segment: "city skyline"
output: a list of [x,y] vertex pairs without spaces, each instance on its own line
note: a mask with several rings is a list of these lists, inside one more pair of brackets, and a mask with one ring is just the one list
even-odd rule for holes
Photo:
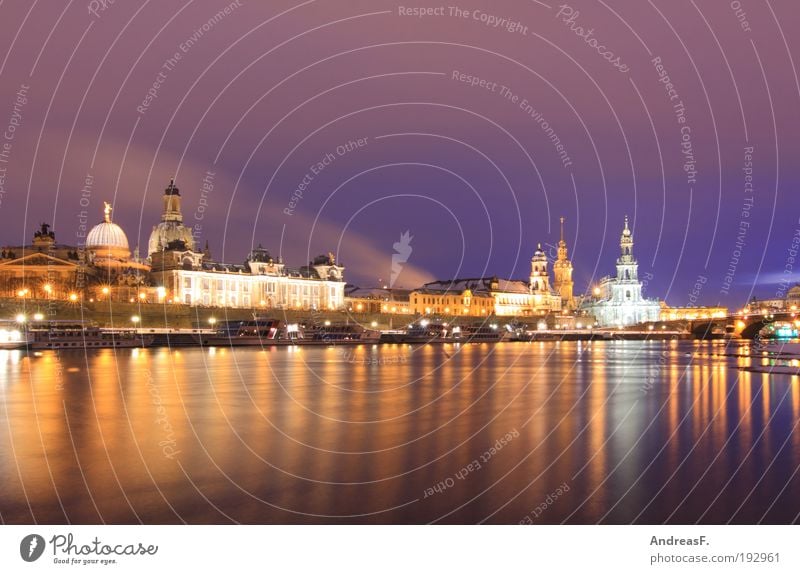
[[[685,307],[716,307],[718,302],[704,300],[702,296],[703,288],[708,281],[708,277],[701,277],[695,284],[684,300],[666,301],[674,305]],[[378,287],[387,288],[391,287],[405,289],[417,289],[425,287],[423,283],[408,284],[403,281],[403,271],[404,263],[397,270],[393,280],[388,280],[394,273],[385,273],[386,280],[382,276],[372,284],[358,284],[353,282],[348,278],[347,283],[361,287]],[[598,262],[599,274],[583,285],[579,283],[575,285],[574,292],[576,296],[585,296],[590,297],[602,282],[613,274],[613,260],[606,270],[599,266],[604,262]],[[746,300],[729,303],[732,312],[742,308],[753,299],[772,299],[783,298],[788,290],[798,283],[783,277],[775,284],[782,287],[771,297],[759,297],[754,294]],[[553,274],[552,264],[558,260],[559,243],[538,242],[537,247],[531,251],[531,255],[540,250],[544,253],[550,266],[549,275]],[[212,260],[226,264],[239,264],[247,259],[253,252],[263,248],[269,251],[270,247],[257,240],[241,257],[232,256],[225,260],[216,258]],[[76,236],[76,247],[83,249],[92,224],[91,216],[80,217],[82,222]],[[192,234],[195,249],[200,254],[208,249],[210,253],[215,254],[214,247],[207,238],[203,240],[201,235]],[[559,239],[565,242],[570,252],[569,258],[580,278],[580,263],[575,266],[575,260],[580,261],[569,245],[563,238],[565,218],[560,216]],[[474,276],[464,272],[461,276],[443,277],[431,272],[430,277],[425,283],[445,283],[449,281],[458,281],[462,277]],[[643,294],[653,296],[657,299],[664,299],[657,293],[649,292],[645,290],[654,277],[654,271],[647,271],[642,274]],[[148,249],[137,244],[130,246],[134,261],[137,256],[144,260],[149,260]],[[103,216],[98,219],[98,223],[111,222],[110,213],[115,210],[112,205],[103,201]],[[485,275],[513,279],[528,277],[524,272],[504,277],[488,269]],[[292,261],[295,266],[309,264],[314,258],[313,254],[307,261]],[[71,246],[64,242],[56,235],[57,244],[61,246]],[[171,179],[167,189],[178,186],[175,180]],[[58,233],[56,229],[47,222],[41,222],[54,232]],[[192,232],[192,222],[186,222],[187,232]],[[275,258],[286,259],[278,252],[273,252]],[[624,215],[624,225],[628,227],[628,216]],[[525,263],[526,267],[530,265],[530,258]],[[618,245],[613,251],[618,255]],[[390,261],[386,268],[393,267]],[[146,238],[143,245],[148,246]],[[337,253],[336,259],[341,260]],[[345,253],[345,264],[347,258]]]
[[[68,10],[50,38],[41,30],[14,33],[26,14],[12,5],[0,27],[8,41],[0,97],[14,135],[3,150],[1,211],[20,215],[7,221],[4,241],[20,244],[45,220],[70,244],[84,199],[91,211],[108,199],[134,244],[143,245],[156,215],[163,180],[175,174],[185,195],[185,212],[222,260],[236,260],[260,242],[299,262],[339,244],[355,283],[365,285],[389,278],[392,244],[408,229],[419,247],[406,263],[400,281],[412,285],[449,277],[485,274],[524,278],[532,249],[558,242],[558,216],[566,216],[578,287],[599,280],[614,263],[617,220],[629,214],[648,294],[684,302],[700,275],[708,279],[699,301],[734,306],[750,299],[775,297],[800,228],[797,215],[783,206],[800,181],[795,162],[800,121],[794,113],[800,94],[785,41],[773,41],[774,21],[800,25],[798,9],[785,6],[746,14],[746,30],[737,11],[692,7],[696,14],[689,24],[674,7],[625,11],[624,20],[601,6],[579,1],[570,9],[537,5],[510,8],[502,27],[459,13],[401,15],[395,2],[359,0],[335,7],[195,2],[165,27],[147,6],[139,13],[118,3],[94,14]],[[591,28],[595,39],[614,40],[615,65],[598,57],[576,31]],[[59,17],[34,6],[31,18],[54,24]],[[86,41],[79,44],[68,30],[84,30]],[[234,75],[226,71],[232,62],[244,62]],[[68,69],[70,82],[58,81]]]

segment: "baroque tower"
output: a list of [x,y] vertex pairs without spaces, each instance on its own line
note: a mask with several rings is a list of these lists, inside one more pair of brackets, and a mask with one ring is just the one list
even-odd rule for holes
[[537,249],[531,260],[530,291],[532,294],[549,295],[550,291],[549,277],[547,268],[548,262],[545,253],[543,252],[541,244],[538,244]]
[[181,198],[179,190],[175,185],[173,178],[165,190],[162,198],[163,210],[160,223],[153,227],[148,244],[148,258],[152,258],[153,254],[167,249],[172,245],[179,246],[181,250],[194,251],[194,239],[191,227],[184,226],[181,208]]
[[[617,278],[624,282],[638,282],[638,264],[636,260],[633,256],[633,240],[632,233],[629,227],[628,218],[626,214],[624,222],[624,228],[620,240],[621,254],[616,263],[617,271]],[[634,299],[638,300],[638,296]]]
[[561,231],[561,237],[558,245],[557,258],[553,265],[554,275],[554,289],[560,295],[564,309],[571,310],[575,310],[575,304],[573,292],[574,284],[572,276],[573,272],[573,267],[571,262],[568,258],[568,251],[566,243],[564,239],[564,217],[560,217]]

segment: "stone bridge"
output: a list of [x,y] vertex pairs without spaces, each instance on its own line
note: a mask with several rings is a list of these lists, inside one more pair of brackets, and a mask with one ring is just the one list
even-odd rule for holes
[[768,314],[730,315],[724,317],[688,320],[684,319],[658,322],[659,325],[666,325],[668,329],[686,331],[691,333],[694,338],[701,339],[714,338],[727,331],[732,332],[745,339],[754,339],[761,329],[771,323],[778,321],[797,321],[797,312],[786,312],[777,312]]

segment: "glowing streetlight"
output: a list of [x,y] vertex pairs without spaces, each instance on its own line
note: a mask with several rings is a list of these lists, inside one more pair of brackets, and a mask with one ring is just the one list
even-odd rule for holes
[[16,315],[15,319],[17,323],[25,323],[26,321],[27,320],[25,315],[20,313]]
[[101,290],[102,294],[104,295],[108,295],[110,291],[108,287],[106,286],[104,286]]
[[208,323],[213,326],[214,325],[215,325],[217,321],[215,317],[211,317],[208,319]]
[[41,313],[35,313],[33,317],[35,321],[41,321],[44,319],[44,315]]
[[73,293],[72,292],[69,296],[69,300],[72,302],[76,302],[78,299],[78,298],[77,294]]
[[134,325],[138,324],[141,320],[141,319],[139,316],[135,315],[131,317],[131,321]]
[[593,293],[595,297],[599,297],[601,293],[601,289],[599,287],[595,287],[593,291]]

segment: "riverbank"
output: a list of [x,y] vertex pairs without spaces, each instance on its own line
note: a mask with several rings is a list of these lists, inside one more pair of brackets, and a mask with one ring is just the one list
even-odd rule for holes
[[[214,323],[252,319],[254,314],[283,319],[290,323],[321,324],[327,321],[334,323],[357,323],[366,327],[382,330],[401,329],[418,318],[414,316],[377,313],[352,313],[344,311],[288,310],[276,309],[257,309],[249,308],[239,309],[215,307],[194,307],[176,304],[138,303],[127,303],[102,301],[75,303],[67,301],[60,301],[6,298],[0,298],[0,319],[10,320],[21,314],[29,320],[40,313],[46,321],[78,321],[106,328],[125,328],[174,329],[208,328]],[[458,322],[462,325],[478,325],[490,322],[506,323],[517,320],[511,317],[495,318],[459,317]],[[540,318],[526,318],[531,322]]]

